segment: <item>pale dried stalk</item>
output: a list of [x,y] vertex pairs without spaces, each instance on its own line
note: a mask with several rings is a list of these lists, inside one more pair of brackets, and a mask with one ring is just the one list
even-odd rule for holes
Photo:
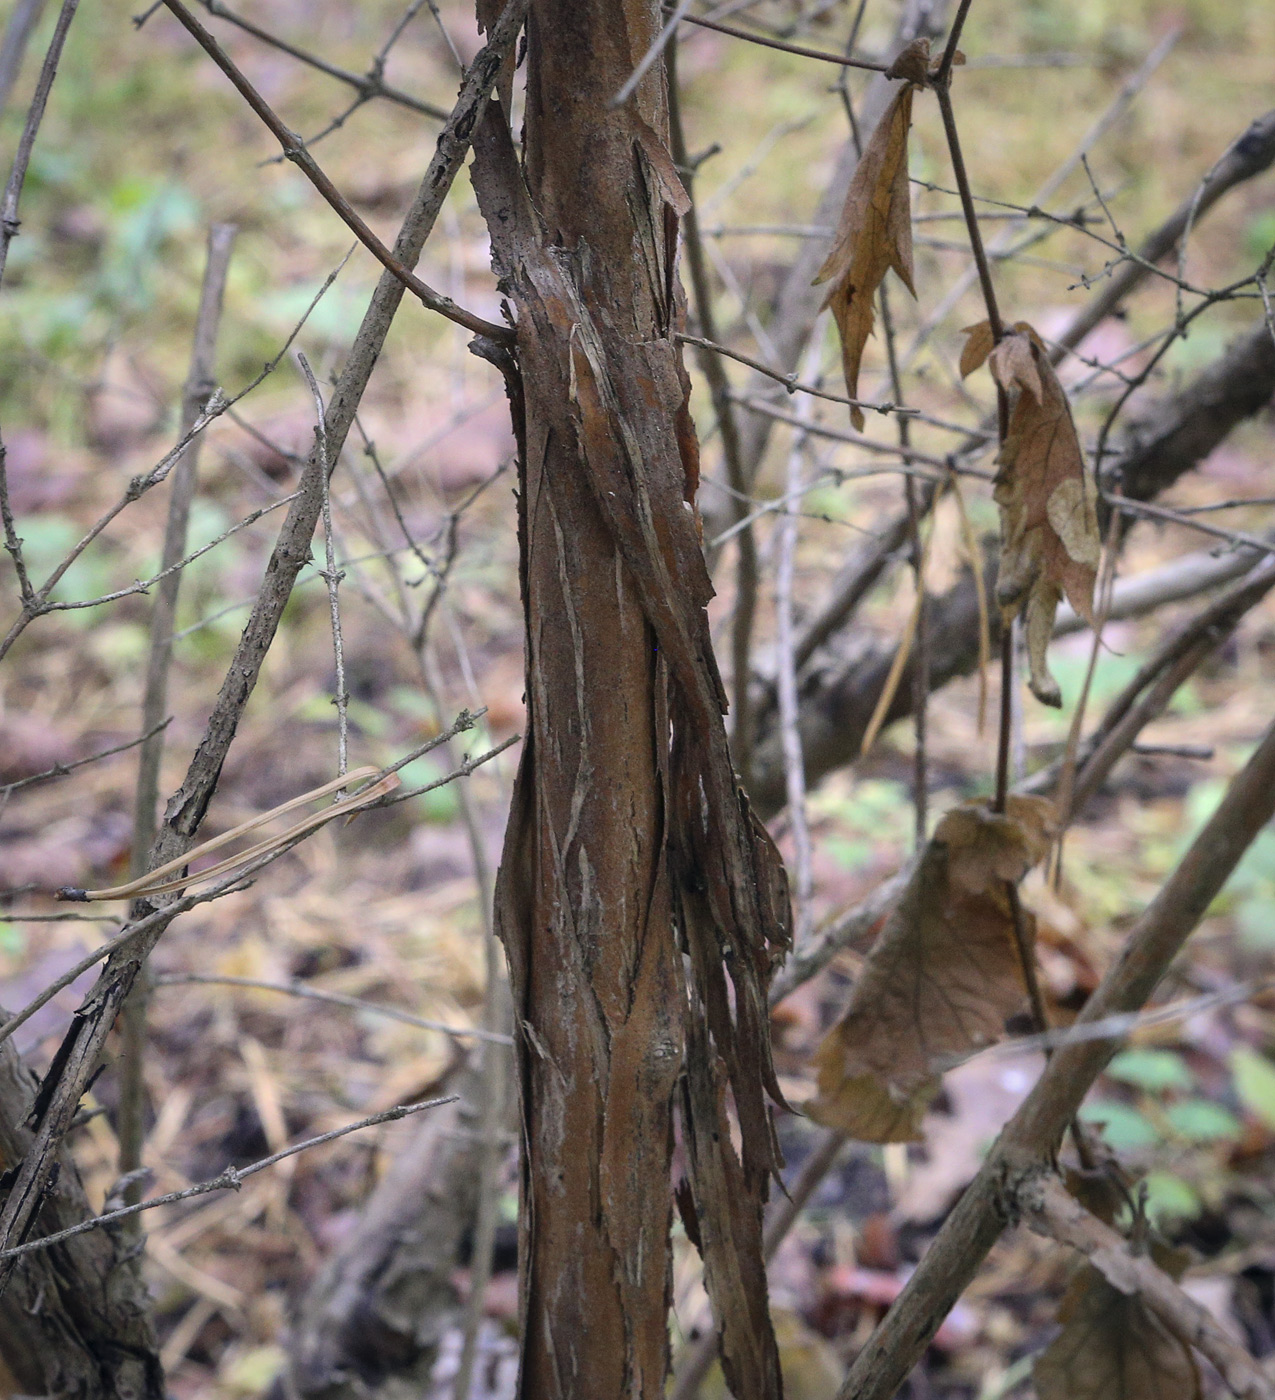
[[[134,801],[132,875],[143,875],[156,834],[160,768],[164,746],[165,714],[177,605],[182,573],[177,566],[186,550],[190,510],[197,488],[201,436],[191,439],[172,467],[170,499],[161,559],[161,577],[150,621],[150,645],[142,708],[142,739]],[[214,224],[209,232],[205,270],[195,327],[193,351],[181,405],[181,436],[187,437],[216,387],[214,376],[216,342],[232,245],[237,229],[231,224]],[[121,1017],[122,1047],[118,1128],[120,1176],[128,1175],[140,1167],[145,1132],[143,1079],[150,972],[144,965]],[[126,1204],[140,1199],[141,1182],[130,1188]]]

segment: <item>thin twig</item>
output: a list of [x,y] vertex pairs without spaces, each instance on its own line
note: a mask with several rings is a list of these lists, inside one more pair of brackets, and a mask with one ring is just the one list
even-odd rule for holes
[[781,384],[791,393],[802,393],[815,396],[836,403],[886,415],[893,414],[905,417],[920,417],[921,410],[892,402],[878,402],[855,399],[809,383],[801,382],[795,374],[785,375],[753,357],[708,338],[677,332],[673,337],[680,342],[730,358]]
[[[914,835],[916,848],[920,850],[926,843],[928,808],[927,739],[927,714],[929,687],[929,635],[924,573],[924,553],[921,538],[922,500],[914,478],[909,475],[904,478],[905,505],[916,600],[916,622],[911,673],[914,732],[913,783]],[[887,287],[884,281],[878,289],[892,393],[896,401],[902,402],[903,394],[894,324]],[[900,448],[910,447],[910,425],[907,416],[896,419]],[[937,498],[936,493],[929,493],[925,502],[926,510]]]
[[1053,1051],[1095,1040],[1125,1041],[1141,1030],[1161,1029],[1213,1009],[1240,1003],[1271,992],[1275,987],[1275,977],[1240,982],[1226,988],[1135,1012],[1113,1014],[1094,1021],[1054,1029],[1044,1033],[1016,1037],[988,1045],[970,1053],[939,1059],[934,1067],[945,1072],[978,1057],[1019,1057],[1030,1053]]
[[[611,100],[611,107],[620,107],[633,95],[639,84],[673,38],[680,23],[689,9],[692,0],[677,0],[676,6],[672,11],[664,26],[659,32],[629,77]],[[685,166],[686,162],[674,152],[674,158],[678,165]],[[673,92],[673,80],[670,84],[670,97]]]
[[20,137],[9,176],[0,203],[0,282],[2,284],[10,242],[19,232],[19,202],[37,133],[41,124],[71,22],[76,12],[80,0],[64,0],[57,21]]
[[365,247],[428,308],[477,334],[502,344],[512,342],[513,335],[509,328],[489,322],[458,306],[450,299],[436,292],[421,280],[391,252],[357,213],[293,133],[287,128],[209,32],[180,0],[163,0],[166,6],[201,46],[280,143],[286,157],[294,162]]
[[972,0],[962,0],[950,29],[943,53],[933,79],[934,83],[939,87],[946,88],[950,79],[951,70],[955,60],[959,42]]
[[1180,511],[1150,502],[1134,500],[1114,492],[1102,492],[1103,499],[1117,512],[1171,522],[1229,543],[1265,553],[1275,553],[1275,545],[1259,536],[1246,532],[1214,526],[1198,519],[1194,513]]
[[[1004,331],[963,157],[948,80],[934,86],[951,160],[994,345],[1002,339]],[[1013,723],[1014,667],[1014,628],[1004,624],[1001,639],[1001,700],[998,734],[993,811],[1005,812],[1010,776],[1010,752]],[[998,440],[1003,443],[1008,430],[1009,412],[1006,391],[997,383],[997,418]],[[968,10],[970,0],[963,0],[954,35]],[[949,42],[949,50],[954,50],[954,42]]]
[[[921,464],[930,467],[943,480],[951,470],[987,481],[992,478],[992,473],[968,466],[957,466],[956,453],[943,457],[916,449],[877,441],[852,431],[835,429],[823,424],[811,422],[805,423],[800,419],[763,401],[732,393],[732,401],[752,412],[782,423],[804,428],[810,434],[855,445],[868,452],[897,458],[910,465]],[[980,450],[986,441],[985,435],[978,435],[965,450],[972,451]]]
[[[197,488],[198,458],[202,437],[194,438],[173,465],[171,491],[161,558],[162,579],[150,620],[150,643],[142,709],[142,729],[148,737],[142,741],[134,799],[132,873],[137,877],[145,872],[156,835],[160,768],[164,748],[163,715],[166,708],[174,626],[182,573],[177,566],[186,548],[190,510]],[[119,1144],[118,1173],[125,1178],[140,1169],[145,1132],[145,1094],[144,1079],[150,976],[149,964],[143,966],[120,1018],[121,1034],[119,1105],[117,1132]],[[192,357],[180,407],[183,437],[198,419],[215,388],[215,348],[235,226],[215,223],[209,233],[205,271],[195,329]],[[140,1197],[143,1182],[136,1180],[126,1189],[125,1204],[134,1204]]]
[[[1004,332],[987,255],[983,243],[955,120],[949,89],[945,86],[935,86],[950,157],[964,215],[967,230],[994,342],[999,342]],[[968,9],[968,0],[962,8]]]
[[42,14],[46,0],[17,0],[5,29],[0,45],[0,115],[4,111],[13,88],[18,78],[29,39]]
[[1275,1385],[1259,1363],[1221,1328],[1207,1309],[1193,1299],[1147,1255],[1133,1254],[1127,1241],[1116,1231],[1088,1212],[1053,1173],[1043,1172],[1024,1179],[1011,1196],[1031,1229],[1078,1251],[1122,1294],[1137,1296],[1163,1320],[1173,1334],[1201,1352],[1217,1370],[1232,1394],[1249,1400],[1275,1400]]
[[348,765],[348,695],[346,685],[343,638],[338,593],[343,574],[337,570],[331,507],[331,477],[337,463],[329,454],[325,424],[325,408],[317,380],[304,354],[298,351],[297,361],[310,389],[316,412],[315,440],[317,457],[323,464],[323,496],[321,517],[324,534],[325,566],[323,573],[328,599],[333,645],[336,693],[333,702],[337,710],[338,726],[338,772],[345,775]]
[[[43,603],[40,609],[41,615],[84,610],[105,606],[127,597],[148,594],[153,587],[184,571],[188,566],[219,547],[228,540],[257,524],[261,519],[296,500],[298,493],[293,492],[259,508],[226,529],[212,540],[192,551],[169,567],[148,578],[93,598]],[[170,640],[177,641],[186,632],[172,633]]]
[[34,595],[22,547],[23,541],[18,535],[10,497],[7,469],[7,451],[2,438],[0,438],[0,521],[3,525],[4,545],[12,560],[19,588],[21,603],[24,610],[31,605]]
[[[896,1393],[947,1314],[1001,1234],[1006,1221],[1006,1197],[1025,1176],[1040,1170],[1096,1078],[1116,1051],[1118,1041],[1094,1040],[1058,1050],[1004,1131],[884,1319],[860,1351],[839,1392],[838,1400],[887,1400]],[[1116,1013],[1140,1010],[1247,849],[1275,811],[1275,730],[1272,726],[1228,789],[1222,801],[1160,893],[1131,929],[1123,955],[1113,965],[1081,1013],[1080,1022],[1086,1024]]]
[[[1027,206],[1011,206],[1002,201],[985,201],[1001,207],[1015,207],[1026,216],[1048,217],[1043,208],[1078,165],[1081,154],[1089,152],[1123,114],[1173,48],[1181,34],[1179,27],[1171,31],[1154,47],[1142,64],[1125,82],[1113,100],[1085,134],[1075,150],[1037,190]],[[919,351],[951,310],[958,304],[977,276],[976,267],[954,281],[917,333],[902,360],[905,370],[911,365]],[[1016,232],[1016,226],[1011,223],[990,246],[998,252]]]
[[738,421],[724,365],[706,349],[718,341],[712,290],[700,235],[694,176],[690,166],[682,120],[677,67],[677,39],[671,33],[666,54],[671,151],[677,165],[687,173],[682,176],[691,204],[682,222],[684,245],[698,325],[706,338],[678,337],[699,348],[698,362],[708,384],[720,434],[726,479],[733,494],[736,547],[735,596],[731,622],[731,657],[734,689],[731,740],[732,759],[745,791],[750,788],[753,746],[752,639],[757,603],[759,576],[756,541],[747,514],[746,498],[753,484],[744,468]]
[[396,1007],[358,997],[317,989],[295,978],[285,983],[227,975],[177,973],[158,975],[153,983],[158,988],[183,985],[228,986],[254,990],[268,991],[337,1006],[367,1014],[380,1016],[422,1029],[438,1032],[457,1039],[471,1039],[506,1046],[514,1043],[510,1035],[479,1028],[461,1027],[419,1016]]
[[52,611],[67,610],[79,606],[96,606],[129,593],[144,592],[151,584],[138,583],[105,598],[79,603],[52,603],[48,601],[53,590],[80,556],[126,508],[165,479],[191,443],[215,420],[258,387],[275,369],[319,302],[336,279],[349,257],[348,253],[340,264],[329,274],[276,357],[267,363],[258,375],[232,398],[227,399],[219,389],[206,402],[196,421],[171,450],[149,471],[132,478],[118,501],[108,508],[54,568],[39,590],[23,603],[23,608],[0,644],[0,660],[4,657],[20,635],[35,618]]
[[[796,672],[793,589],[798,528],[796,515],[784,510],[779,520],[775,594],[778,712],[788,806],[794,853],[793,889],[795,912],[794,942],[804,943],[809,937],[813,916],[812,902],[813,888],[812,849],[806,810],[806,792]],[[788,452],[787,491],[790,497],[801,491],[805,438],[799,431]],[[809,411],[809,400],[801,405]]]
[[304,50],[272,34],[228,9],[220,0],[200,0],[209,13],[237,26],[263,42],[355,89],[365,98],[382,98],[438,120],[446,120],[448,115],[445,110],[385,84],[377,74],[360,75],[344,69]]
[[[161,860],[188,852],[214,792],[242,714],[251,695],[312,540],[323,500],[316,462],[310,460],[284,526],[205,731],[182,785],[169,803],[157,848]],[[44,1197],[56,1149],[75,1114],[84,1089],[97,1068],[116,1013],[133,985],[138,959],[148,955],[184,904],[183,900],[154,910],[134,939],[114,951],[72,1022],[45,1080],[33,1114],[33,1139],[0,1211],[0,1244],[7,1246],[24,1236]],[[485,111],[495,78],[524,21],[527,0],[510,0],[470,69],[394,248],[399,260],[414,266],[469,147],[470,135]],[[327,430],[331,453],[339,454],[404,292],[402,281],[387,269],[379,281],[329,404]],[[0,1262],[0,1289],[12,1268]]]
[[358,1131],[403,1119],[423,1111],[455,1102],[457,1096],[452,1095],[415,1104],[398,1106],[366,1117],[354,1123],[317,1135],[278,1151],[243,1168],[228,1167],[216,1177],[173,1192],[105,1213],[58,1232],[0,1251],[0,1260],[7,1261],[48,1248],[81,1234],[121,1221],[145,1211],[180,1202],[221,1190],[238,1190],[246,1179],[300,1153],[336,1140]]
[[66,776],[77,769],[139,746],[164,729],[172,720],[166,717],[141,735],[78,760],[64,764],[55,764],[52,768],[9,783],[0,788],[0,799],[6,798],[11,794],[34,784]]
[[[159,770],[163,752],[162,717],[166,708],[172,641],[186,545],[190,510],[197,489],[198,457],[202,437],[191,438],[171,468],[171,493],[162,551],[157,594],[150,622],[150,647],[142,708],[142,728],[148,737],[142,743],[134,806],[134,874],[141,874],[156,832]],[[232,245],[237,229],[231,224],[214,224],[209,232],[205,270],[195,327],[192,356],[181,403],[181,437],[186,437],[200,417],[216,385],[214,377],[216,343]]]
[[[688,14],[683,17],[685,22],[733,37],[741,39],[769,48],[803,57],[817,59],[839,66],[885,74],[890,65],[870,60],[850,58],[840,54],[794,45],[770,38],[756,32],[722,24],[709,19]],[[666,13],[673,7],[665,5]]]

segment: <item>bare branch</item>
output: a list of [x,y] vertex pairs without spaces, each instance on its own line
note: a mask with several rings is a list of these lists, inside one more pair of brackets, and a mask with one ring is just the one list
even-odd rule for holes
[[479,335],[500,343],[507,343],[513,338],[510,330],[476,316],[435,291],[419,279],[381,241],[335,186],[296,137],[277,116],[211,35],[179,0],[163,0],[167,7],[226,75],[252,109],[281,144],[285,156],[297,165],[327,202],[377,260],[428,308]]
[[683,20],[694,25],[773,49],[803,57],[816,59],[846,68],[850,68],[884,74],[890,65],[870,60],[853,58],[843,55],[786,43],[756,32],[722,24],[706,18],[685,14]]
[[296,978],[284,983],[226,975],[177,973],[156,976],[155,987],[187,985],[226,986],[268,991],[337,1006],[398,1021],[422,1029],[438,1032],[459,1039],[470,1039],[508,1046],[514,1043],[509,1035],[479,1028],[461,1027],[419,1016],[396,1007],[361,998],[315,988]]
[[348,695],[346,685],[343,638],[338,593],[339,585],[343,576],[337,569],[331,507],[330,479],[337,460],[330,456],[325,425],[325,412],[321,392],[313,372],[303,353],[298,352],[297,360],[311,392],[316,411],[315,452],[324,465],[321,518],[324,532],[325,568],[322,572],[328,597],[333,646],[336,693],[334,699],[338,721],[338,773],[345,775],[348,764]]
[[139,736],[81,759],[64,764],[57,764],[47,770],[12,782],[0,788],[0,799],[5,799],[11,794],[32,785],[52,779],[63,777],[80,768],[139,746],[165,729],[171,721],[171,717],[163,719]]
[[364,101],[380,97],[437,120],[446,120],[448,114],[445,110],[385,84],[375,63],[370,73],[361,76],[310,53],[261,28],[247,19],[231,11],[219,0],[201,0],[209,13],[236,26],[269,45],[355,89]]
[[1233,1395],[1249,1400],[1275,1400],[1275,1384],[1252,1356],[1225,1333],[1207,1310],[1188,1295],[1147,1256],[1135,1254],[1121,1235],[1084,1209],[1052,1172],[1041,1172],[1025,1178],[1014,1187],[1010,1198],[1032,1230],[1081,1252],[1120,1293],[1138,1296],[1167,1324],[1173,1333],[1202,1353],[1218,1371]]
[[19,75],[29,39],[43,12],[45,0],[17,0],[0,41],[0,114],[7,105],[9,97]]

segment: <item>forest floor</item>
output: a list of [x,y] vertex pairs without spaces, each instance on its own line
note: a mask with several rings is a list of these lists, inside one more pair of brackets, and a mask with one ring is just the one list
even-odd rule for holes
[[[85,7],[77,18],[29,178],[0,318],[0,408],[13,502],[34,574],[46,573],[128,483],[171,445],[210,222],[237,223],[217,379],[234,390],[277,353],[350,240],[239,102],[162,11],[138,29],[120,7]],[[320,833],[239,893],[184,914],[155,954],[147,1194],[175,1190],[380,1109],[436,1094],[457,1062],[454,1038],[376,1014],[288,996],[291,980],[465,1029],[483,1018],[483,914],[454,786]],[[423,561],[356,488],[376,479],[356,436],[334,485],[353,763],[390,763],[446,726],[461,708],[487,710],[478,728],[403,774],[425,783],[522,727],[522,646],[508,416],[497,374],[466,351],[466,335],[405,306],[361,416]],[[1177,42],[1092,150],[1093,175],[1131,241],[1158,223],[1249,121],[1274,105],[1275,10],[1258,0],[1051,4],[977,0],[957,95],[977,192],[1028,204],[1158,42],[1179,26]],[[1177,999],[1251,983],[1250,994],[1139,1033],[1086,1103],[1083,1117],[1146,1183],[1149,1214],[1194,1256],[1186,1286],[1261,1356],[1275,1352],[1275,1009],[1275,832],[1264,833],[1193,940],[1165,995]],[[38,620],[0,668],[0,892],[0,999],[20,1008],[113,927],[66,914],[40,891],[126,880],[132,848],[133,752],[12,793],[3,786],[135,738],[151,601],[140,595]],[[372,1129],[253,1178],[241,1192],[148,1216],[149,1265],[172,1394],[182,1400],[264,1396],[282,1371],[288,1314],[325,1257],[358,1227],[360,1204],[412,1129],[408,1123]],[[1144,739],[1178,751],[1127,757],[1070,835],[1060,887],[1029,878],[1047,997],[1060,1022],[1074,1013],[1269,721],[1275,674],[1275,602],[1267,601],[1181,693]],[[1002,1045],[949,1073],[920,1145],[850,1146],[780,1250],[771,1273],[792,1400],[822,1400],[894,1295],[1042,1063]],[[756,354],[766,335],[757,319],[815,206],[845,129],[840,98],[810,63],[702,33],[686,36],[680,57],[691,151],[719,143],[696,187],[722,300],[722,337]],[[306,570],[212,803],[210,835],[328,780],[335,770],[334,668],[320,561]],[[935,1340],[912,1394],[994,1400],[1030,1394],[1030,1359],[1047,1341],[1069,1262],[1023,1230],[1008,1234]],[[912,732],[902,723],[809,794],[816,925],[857,901],[906,862],[912,846]],[[280,516],[267,513],[185,571],[161,794],[175,791],[238,635]],[[191,547],[287,494],[313,435],[312,402],[290,360],[206,436]],[[437,122],[372,102],[314,149],[377,232],[392,234],[431,152]],[[804,497],[796,592],[799,612],[811,609],[848,548],[899,502],[898,477],[836,476],[847,449],[831,442],[808,465],[829,475]],[[978,728],[978,678],[943,688],[929,707],[930,826],[953,803],[989,792],[995,732]],[[361,73],[400,15],[392,1],[278,0],[242,7],[265,25]],[[1049,333],[1103,262],[1074,230],[1058,229],[1028,257],[998,266],[1006,303]],[[865,949],[850,950],[778,1008],[773,1019],[783,1090],[796,1106],[813,1095],[813,1050],[839,1013]],[[1190,275],[1206,286],[1243,274],[1275,238],[1275,182],[1269,174],[1237,193],[1191,245]],[[500,315],[472,193],[461,180],[422,262],[422,277],[481,315]],[[158,493],[139,502],[68,574],[57,597],[90,599],[154,572],[166,507]],[[218,35],[294,128],[312,134],[341,111],[347,91],[222,24]],[[1272,497],[1270,416],[1240,430],[1165,499],[1178,508]],[[298,340],[325,385],[356,328],[377,268],[360,249],[309,318]],[[918,359],[917,398],[932,414],[976,422],[990,389],[956,383],[957,330],[982,314],[972,291],[946,313],[941,346]],[[1086,632],[1055,644],[1061,716],[1026,699],[1018,746],[1027,772],[1060,754],[1093,643]],[[388,79],[449,108],[459,71],[439,28],[423,9],[391,54]],[[512,1169],[506,1184],[481,1394],[507,1394],[515,1302]],[[893,289],[902,345],[967,264],[960,223],[935,217],[918,246],[919,307]],[[1088,709],[1096,717],[1164,633],[1199,604],[1108,626]],[[100,1078],[74,1148],[92,1199],[101,1204],[116,1177],[116,1075]],[[464,780],[487,866],[497,865],[516,747]],[[1223,306],[1170,355],[1146,394],[1162,394],[1213,358],[1247,314]],[[1172,314],[1172,292],[1152,290],[1088,341],[1085,353],[1109,359]],[[1158,566],[1210,543],[1180,526],[1139,525],[1123,555],[1122,574]],[[20,1051],[43,1069],[92,975],[86,973],[21,1028]],[[396,617],[434,585],[454,530],[456,551],[433,623],[426,680]],[[898,636],[912,603],[902,567],[870,596],[855,625],[866,639]],[[912,175],[941,186],[949,181],[936,113],[918,103]],[[960,522],[947,504],[938,514],[929,588],[944,592],[962,567]],[[676,1343],[701,1323],[702,1298],[692,1248],[678,1239]],[[12,148],[49,26],[47,15],[0,130],[0,149]],[[797,1112],[779,1125],[792,1172],[809,1156],[817,1129]],[[441,21],[465,59],[479,42],[464,4],[441,2]],[[875,53],[888,41],[894,6],[870,3],[861,47]],[[835,48],[855,7],[825,6],[809,36]],[[789,438],[776,436],[757,494],[780,497]],[[723,654],[732,598],[728,550],[713,615]],[[707,394],[697,382],[696,405],[710,475],[717,448]],[[1229,511],[1229,528],[1269,531],[1270,506]],[[1082,435],[1093,438],[1111,382],[1079,406]],[[1093,197],[1079,170],[1050,206],[1069,210]],[[758,630],[764,660],[775,635],[768,583]],[[920,190],[917,213],[949,214],[951,198]],[[968,502],[976,527],[995,523],[989,491]],[[778,25],[798,8],[770,0],[750,13]],[[847,428],[842,407],[816,402],[813,421]],[[864,385],[877,396],[884,361],[873,346]],[[835,377],[836,346],[829,335],[814,371]],[[773,536],[762,522],[763,568],[773,575]],[[284,990],[181,979],[242,978]],[[0,597],[17,597],[5,560]]]

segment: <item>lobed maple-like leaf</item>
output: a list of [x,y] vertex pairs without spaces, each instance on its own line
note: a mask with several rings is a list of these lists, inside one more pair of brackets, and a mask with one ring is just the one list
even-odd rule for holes
[[1200,1400],[1202,1393],[1199,1374],[1189,1347],[1138,1297],[1125,1294],[1111,1284],[1099,1270],[1088,1264],[1080,1268],[1067,1291],[1057,1314],[1063,1330],[1037,1358],[1033,1368],[1033,1379],[1039,1400]]
[[[919,1138],[921,1118],[938,1087],[938,1075],[948,1062],[999,1039],[1006,1018],[1018,1009],[1026,995],[1006,882],[1017,881],[1047,852],[1053,817],[1052,804],[1042,798],[1011,797],[1004,816],[975,803],[958,807],[944,816],[857,980],[847,1011],[816,1052],[818,1094],[806,1107],[812,1118],[866,1141],[907,1141]],[[1029,943],[1034,927],[1030,914],[1023,911]]]
[[1047,652],[1058,604],[1065,595],[1077,612],[1093,625],[1093,596],[1101,550],[1094,479],[1087,469],[1067,397],[1036,331],[1020,321],[995,345],[987,322],[966,328],[967,340],[960,364],[963,377],[987,361],[995,381],[1014,399],[1008,431],[997,458],[999,469],[993,495],[1001,510],[1002,538],[997,595],[1006,622],[1024,614],[1032,691],[1045,705],[1061,706],[1061,694],[1047,667]]
[[[834,244],[813,284],[832,283],[825,304],[831,309],[841,337],[844,375],[847,395],[858,398],[858,379],[863,350],[874,323],[874,296],[887,271],[892,268],[915,297],[907,147],[915,85],[908,81],[888,106],[864,149],[847,192]],[[865,422],[861,408],[851,406],[851,420],[860,432]]]

